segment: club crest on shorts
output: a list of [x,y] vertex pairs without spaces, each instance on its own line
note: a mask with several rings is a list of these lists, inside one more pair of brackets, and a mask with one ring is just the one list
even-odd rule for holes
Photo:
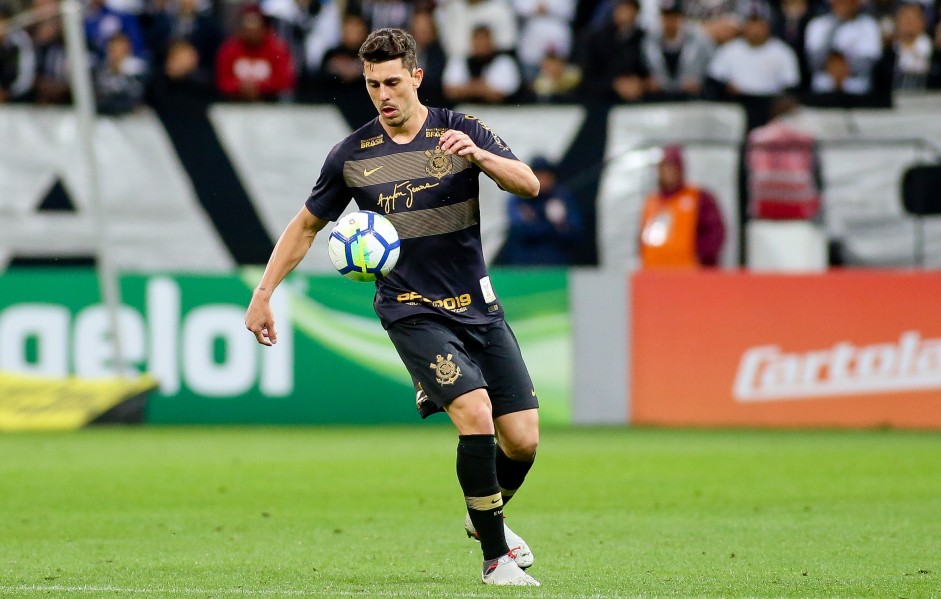
[[451,173],[453,169],[452,157],[441,149],[440,146],[436,146],[434,151],[426,150],[425,154],[429,159],[426,165],[425,170],[428,175],[440,179]]
[[461,374],[460,368],[452,360],[452,354],[448,354],[446,358],[440,355],[436,355],[436,362],[431,362],[430,367],[435,370],[437,382],[442,385],[448,385],[453,384]]

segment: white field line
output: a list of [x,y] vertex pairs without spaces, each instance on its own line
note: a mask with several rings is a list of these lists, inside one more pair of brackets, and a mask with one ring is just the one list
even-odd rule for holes
[[[204,597],[242,596],[251,597],[358,597],[382,599],[393,599],[411,597],[420,597],[437,598],[441,597],[441,590],[408,592],[391,590],[365,589],[359,591],[330,589],[318,590],[229,588],[225,589],[173,588],[142,588],[101,585],[1,585],[0,596],[19,597],[27,595],[57,593],[72,595],[133,595],[163,597],[198,595]],[[618,594],[564,594],[548,592],[543,589],[533,591],[540,599],[630,599],[631,596]],[[464,599],[493,599],[493,593],[468,592],[455,591],[447,593],[448,597]]]

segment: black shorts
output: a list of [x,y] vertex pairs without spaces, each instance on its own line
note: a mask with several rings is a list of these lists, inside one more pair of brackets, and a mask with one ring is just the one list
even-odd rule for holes
[[439,411],[456,398],[475,389],[485,388],[490,396],[493,417],[538,407],[537,396],[515,336],[505,321],[482,325],[467,325],[432,316],[416,316],[395,321],[388,329],[389,336],[412,378],[416,392],[416,404],[422,418]]

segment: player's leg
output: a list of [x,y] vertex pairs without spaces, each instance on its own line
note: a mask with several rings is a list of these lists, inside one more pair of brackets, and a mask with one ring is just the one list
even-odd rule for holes
[[[539,438],[538,399],[515,336],[506,324],[502,322],[482,328],[479,341],[472,354],[487,379],[498,445],[495,457],[495,466],[504,504],[517,492],[533,464]],[[528,544],[508,526],[504,525],[504,535],[518,565],[526,569],[534,563],[534,556]],[[477,538],[477,531],[468,517],[465,522],[465,528],[469,536]]]
[[388,330],[389,336],[416,384],[419,411],[425,416],[433,412],[428,403],[447,412],[459,434],[457,453],[457,475],[464,494],[468,509],[481,529],[480,534],[484,558],[483,581],[489,584],[510,585],[539,585],[536,581],[522,572],[510,556],[505,540],[502,519],[502,498],[496,476],[496,451],[495,432],[490,400],[485,388],[486,383],[480,370],[468,354],[457,332],[447,323],[431,318],[411,318],[395,322]]
[[496,445],[489,397],[484,389],[476,389],[455,399],[445,406],[445,410],[457,429],[459,436],[457,452],[457,475],[465,496],[468,513],[478,533],[485,560],[492,560],[510,551],[504,537],[502,517],[503,502],[495,470]]
[[539,440],[539,424],[538,411],[534,408],[497,416],[494,421],[498,445],[496,453],[496,470],[504,505],[512,498],[522,485],[534,462]]
[[445,405],[445,410],[458,430],[457,469],[458,478],[465,496],[468,516],[477,532],[484,558],[482,579],[486,584],[524,586],[538,586],[539,582],[523,572],[516,560],[516,556],[507,543],[503,518],[503,501],[496,474],[496,451],[495,432],[489,397],[485,389],[476,389],[457,398]]
[[511,329],[504,321],[487,329],[485,349],[477,359],[488,382],[498,446],[496,460],[496,468],[504,503],[508,502],[520,488],[534,462],[539,440],[538,400],[535,388],[525,363],[517,340]]

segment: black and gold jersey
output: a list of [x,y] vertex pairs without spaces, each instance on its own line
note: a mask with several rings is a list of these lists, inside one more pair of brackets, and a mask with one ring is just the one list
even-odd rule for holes
[[385,328],[398,319],[420,313],[431,313],[469,324],[481,324],[503,319],[502,309],[491,285],[483,255],[480,236],[479,181],[480,169],[464,157],[443,153],[437,142],[445,131],[452,129],[466,132],[478,147],[500,156],[516,159],[509,147],[484,123],[471,116],[429,106],[427,118],[421,130],[411,142],[403,144],[394,143],[376,118],[333,147],[306,204],[308,211],[324,220],[336,220],[345,210],[352,197],[359,209],[374,211],[387,216],[395,226],[401,239],[401,254],[393,271],[376,282],[375,310]]

